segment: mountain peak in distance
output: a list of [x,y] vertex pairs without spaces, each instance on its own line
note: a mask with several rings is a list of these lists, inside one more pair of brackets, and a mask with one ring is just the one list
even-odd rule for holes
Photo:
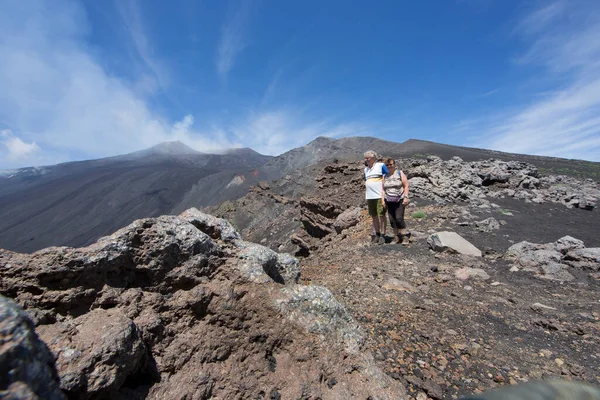
[[151,154],[170,155],[189,154],[199,154],[201,153],[191,148],[180,141],[166,141],[158,144],[147,149],[141,151],[147,152]]

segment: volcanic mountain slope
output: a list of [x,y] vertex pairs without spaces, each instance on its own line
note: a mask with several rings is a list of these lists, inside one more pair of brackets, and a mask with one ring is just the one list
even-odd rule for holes
[[[182,203],[191,203],[195,206],[205,205],[226,199],[235,199],[244,194],[252,183],[265,178],[257,169],[273,157],[258,154],[250,149],[237,149],[232,152],[221,155],[199,153],[180,143],[164,143],[149,149],[126,155],[97,160],[74,162],[47,167],[19,169],[0,180],[0,247],[25,252],[29,252],[53,245],[79,246],[89,244],[104,235],[108,234],[138,218],[174,213],[182,209]],[[239,184],[226,185],[232,181]]]
[[[16,251],[29,252],[52,245],[80,246],[88,244],[137,218],[179,213],[188,208],[220,204],[243,197],[251,186],[262,180],[276,180],[290,174],[299,180],[313,179],[309,176],[298,176],[299,171],[334,157],[339,160],[360,158],[365,150],[373,149],[385,155],[399,158],[414,157],[423,158],[430,153],[448,161],[453,156],[460,156],[466,161],[476,161],[492,157],[507,161],[525,160],[539,167],[540,171],[553,171],[596,178],[600,175],[600,164],[581,161],[519,155],[460,147],[415,140],[396,143],[369,137],[354,137],[335,139],[320,137],[305,146],[292,150],[274,158],[261,155],[250,149],[234,149],[223,155],[199,153],[178,142],[165,143],[139,152],[104,159],[69,163],[48,167],[26,168],[15,171],[4,171],[0,176],[0,246]],[[308,186],[288,184],[289,190],[301,194]]]

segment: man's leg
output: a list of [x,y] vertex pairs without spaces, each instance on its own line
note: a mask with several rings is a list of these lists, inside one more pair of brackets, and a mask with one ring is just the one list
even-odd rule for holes
[[379,223],[381,230],[382,237],[383,236],[385,236],[387,228],[387,220],[385,215],[381,215],[383,216],[379,216]]
[[372,222],[375,233],[377,236],[380,232],[380,224],[379,217],[375,215],[372,216]]
[[380,232],[380,227],[377,209],[377,201],[375,200],[367,200],[368,210],[370,215],[372,219],[372,224],[374,232],[374,234],[372,237],[372,242],[379,242]]

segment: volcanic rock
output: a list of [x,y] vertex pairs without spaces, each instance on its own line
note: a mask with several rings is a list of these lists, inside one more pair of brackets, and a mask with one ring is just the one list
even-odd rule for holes
[[60,389],[58,376],[54,363],[53,356],[44,342],[40,340],[34,329],[33,323],[21,307],[3,296],[0,297],[0,398],[13,399],[30,399],[39,398],[53,400],[61,400],[66,398]]
[[600,270],[600,248],[585,248],[584,243],[579,240],[569,236],[565,236],[552,243],[540,244],[530,243],[525,241],[515,244],[508,249],[506,253],[506,258],[513,261],[516,265],[528,270],[535,271],[540,271],[544,277],[557,280],[573,280],[573,276],[568,271],[570,267],[580,269],[596,271]]
[[[55,356],[62,391],[72,398],[259,398],[267,396],[286,398],[315,397],[337,399],[373,397],[383,399],[404,398],[404,390],[400,384],[381,372],[365,345],[362,329],[328,289],[317,285],[307,286],[297,284],[300,273],[298,259],[240,239],[238,234],[227,222],[190,209],[179,216],[166,216],[139,220],[86,248],[50,248],[28,255],[0,250],[0,293],[10,297],[37,316],[36,330]],[[10,390],[46,391],[48,399],[57,391],[52,392],[52,360],[41,341],[21,359],[17,357],[4,358],[23,371],[33,368],[45,377],[31,382],[20,377]],[[33,324],[20,311],[18,334],[30,342],[34,340]]]

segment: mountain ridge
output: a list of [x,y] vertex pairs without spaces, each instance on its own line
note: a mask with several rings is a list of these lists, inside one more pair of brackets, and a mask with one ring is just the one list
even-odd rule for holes
[[[214,206],[243,197],[250,189],[261,181],[273,181],[327,160],[344,159],[351,161],[361,160],[364,151],[371,149],[383,155],[401,159],[412,156],[425,158],[429,154],[437,155],[446,160],[458,156],[467,161],[495,158],[506,160],[527,161],[541,169],[600,180],[600,163],[511,154],[480,149],[466,148],[412,139],[400,143],[384,141],[373,137],[352,137],[337,139],[319,137],[306,145],[286,152],[276,157],[262,155],[249,148],[232,149],[226,154],[189,153],[190,148],[179,142],[167,143],[140,153],[100,159],[59,164],[54,166],[23,168],[9,178],[0,176],[0,246],[14,251],[29,252],[54,245],[83,246],[137,219],[181,212],[190,207]],[[315,179],[309,175],[303,179]]]

